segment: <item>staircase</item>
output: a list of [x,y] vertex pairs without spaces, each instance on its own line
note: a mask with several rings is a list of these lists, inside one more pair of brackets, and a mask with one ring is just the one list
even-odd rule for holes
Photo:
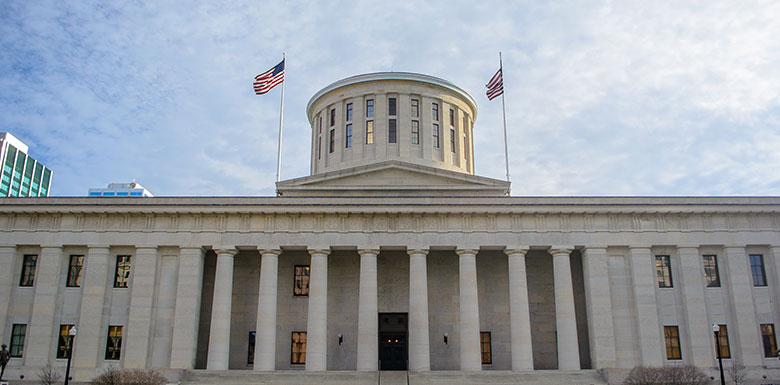
[[525,372],[497,371],[466,372],[456,371],[435,371],[422,373],[392,372],[371,372],[337,371],[317,372],[293,371],[257,372],[249,370],[212,371],[200,370],[189,370],[183,376],[180,383],[184,385],[237,385],[278,384],[291,385],[295,384],[328,385],[357,384],[374,385],[465,385],[478,384],[501,385],[517,384],[552,385],[562,384],[571,385],[603,385],[607,384],[596,370],[563,371],[551,370],[542,370]]

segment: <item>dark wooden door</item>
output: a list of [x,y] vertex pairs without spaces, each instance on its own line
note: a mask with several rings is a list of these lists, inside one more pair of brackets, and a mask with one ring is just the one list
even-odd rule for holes
[[379,350],[380,370],[407,370],[407,358],[408,354],[407,343],[407,313],[379,313]]

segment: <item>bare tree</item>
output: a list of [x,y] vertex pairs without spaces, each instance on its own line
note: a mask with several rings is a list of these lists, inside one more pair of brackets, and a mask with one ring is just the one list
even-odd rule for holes
[[703,372],[693,365],[670,365],[672,366],[654,367],[636,367],[631,370],[623,383],[627,385],[663,385],[667,384],[682,385],[705,385],[710,384],[710,379]]
[[40,385],[52,385],[58,382],[62,379],[62,375],[57,370],[52,367],[51,363],[47,363],[45,367],[41,368],[38,374],[39,380]]
[[727,370],[728,375],[731,380],[737,385],[746,383],[747,371],[745,365],[738,361],[734,360],[731,365]]
[[164,377],[157,372],[152,370],[132,369],[127,369],[119,370],[113,367],[109,367],[101,374],[93,379],[90,384],[93,385],[163,385],[168,382],[165,377]]

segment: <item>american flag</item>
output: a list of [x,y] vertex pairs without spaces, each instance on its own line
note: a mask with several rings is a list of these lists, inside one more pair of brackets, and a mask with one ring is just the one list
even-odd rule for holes
[[264,94],[270,91],[274,87],[284,81],[284,74],[285,60],[282,60],[281,62],[267,71],[255,77],[254,88],[256,95]]
[[497,97],[503,94],[503,86],[502,69],[499,69],[496,73],[490,80],[486,86],[487,88],[486,94],[489,100],[492,100]]

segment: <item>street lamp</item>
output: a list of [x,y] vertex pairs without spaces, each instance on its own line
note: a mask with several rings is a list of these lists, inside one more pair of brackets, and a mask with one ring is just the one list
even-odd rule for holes
[[716,344],[716,352],[718,360],[719,368],[720,372],[721,384],[725,384],[725,378],[722,363],[721,350],[719,338],[719,334],[720,328],[717,323],[713,323],[712,328],[715,336]]
[[70,369],[73,349],[74,339],[77,333],[77,329],[74,325],[69,331],[69,336],[70,336],[69,340],[68,355],[66,370],[64,385],[68,385],[70,378]]

